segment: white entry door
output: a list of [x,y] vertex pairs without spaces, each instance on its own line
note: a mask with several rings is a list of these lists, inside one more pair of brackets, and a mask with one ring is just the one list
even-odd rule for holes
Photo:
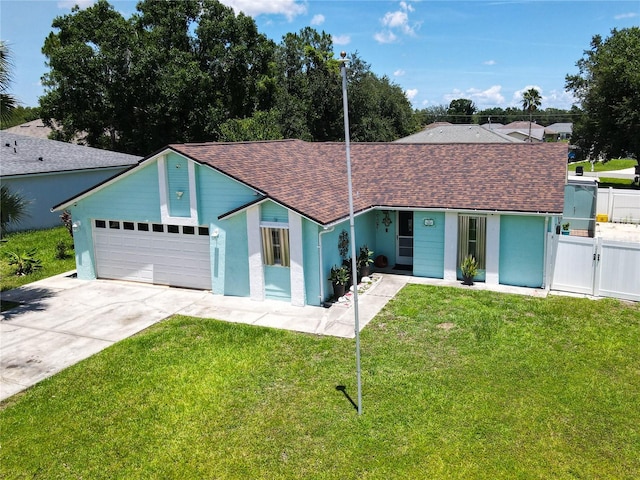
[[95,256],[97,277],[200,289],[211,289],[211,270],[209,232],[207,227],[198,227],[121,221],[117,220],[95,220],[93,224]]
[[397,211],[397,242],[396,263],[403,265],[413,265],[413,211]]

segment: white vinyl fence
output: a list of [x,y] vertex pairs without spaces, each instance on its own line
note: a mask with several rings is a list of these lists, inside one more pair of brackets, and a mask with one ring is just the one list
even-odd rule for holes
[[551,286],[552,289],[596,296],[604,296],[636,301],[640,301],[640,243],[621,242],[599,238],[591,238],[568,236],[559,236],[558,244]]
[[640,223],[640,191],[634,190],[616,189],[609,187],[610,188],[598,189],[597,200],[597,214],[607,214],[609,222],[632,223]]

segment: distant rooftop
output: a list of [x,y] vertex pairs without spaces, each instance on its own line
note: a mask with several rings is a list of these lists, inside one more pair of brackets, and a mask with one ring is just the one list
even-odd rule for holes
[[91,169],[128,166],[137,164],[141,157],[68,143],[12,133],[3,129],[0,133],[0,172],[2,176],[8,176]]
[[398,143],[522,143],[522,141],[499,132],[493,130],[489,130],[479,125],[438,123],[429,125],[422,131],[395,141]]

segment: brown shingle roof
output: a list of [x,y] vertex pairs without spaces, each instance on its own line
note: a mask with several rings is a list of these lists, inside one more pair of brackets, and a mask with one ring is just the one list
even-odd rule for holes
[[[518,144],[448,144],[354,143],[351,147],[354,206],[356,212],[373,206],[521,212],[534,213],[561,213],[563,209],[567,146],[560,143]],[[196,161],[210,166],[264,193],[278,202],[322,224],[328,224],[348,216],[348,203],[345,143],[311,143],[298,140],[170,145],[171,149]]]

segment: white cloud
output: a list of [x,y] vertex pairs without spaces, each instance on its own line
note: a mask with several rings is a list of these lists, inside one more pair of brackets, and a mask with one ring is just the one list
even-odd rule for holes
[[489,106],[496,106],[504,103],[505,99],[501,92],[503,86],[497,85],[493,85],[487,89],[481,90],[473,87],[463,91],[455,88],[451,93],[446,94],[442,97],[449,103],[455,99],[465,98],[473,101],[477,108],[482,108]]
[[391,12],[387,12],[380,21],[385,28],[383,31],[375,33],[374,39],[380,43],[391,43],[397,40],[397,36],[394,31],[410,36],[414,36],[416,30],[420,25],[420,23],[415,23],[411,24],[409,18],[409,13],[413,12],[414,10],[413,6],[407,2],[401,1],[399,5],[401,9]]
[[310,22],[311,25],[320,25],[324,23],[325,19],[324,15],[320,14],[315,14],[317,15],[314,15]]
[[405,75],[406,72],[404,71],[405,70],[399,69],[395,71],[394,70],[393,75],[397,77]]
[[88,8],[94,4],[96,0],[60,0],[57,4],[58,8],[63,9],[70,9],[77,5],[82,9]]
[[392,43],[396,41],[397,37],[393,32],[389,31],[385,31],[383,32],[379,32],[374,35],[374,39],[379,43],[384,44],[388,43]]
[[634,12],[628,12],[630,13],[626,13],[613,16],[615,20],[620,20],[634,18],[638,16],[638,13]]
[[496,64],[496,61],[494,60],[486,60],[488,61],[484,61],[483,64],[486,65],[491,66]]
[[261,0],[221,0],[222,3],[233,8],[236,13],[241,12],[249,16],[255,17],[264,14],[284,15],[290,21],[298,15],[306,13],[306,5],[300,3],[295,0],[271,0],[267,1]]
[[418,94],[418,89],[408,89],[404,92],[405,94],[409,100],[410,101],[412,101],[414,97]]
[[335,45],[348,45],[351,41],[351,39],[349,35],[332,35],[332,40]]

